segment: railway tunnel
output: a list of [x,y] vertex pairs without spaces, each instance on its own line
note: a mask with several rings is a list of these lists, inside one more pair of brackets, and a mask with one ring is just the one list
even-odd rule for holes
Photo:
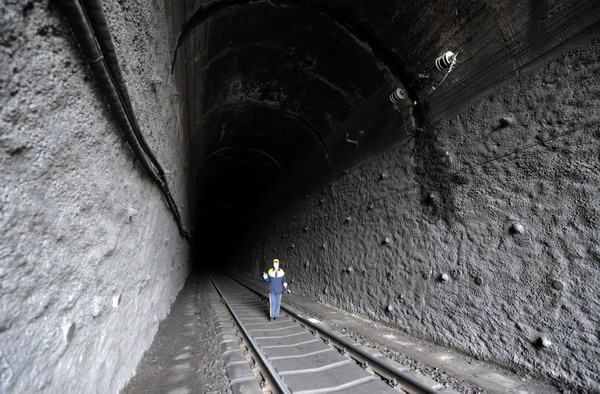
[[599,390],[600,150],[599,1],[345,1],[337,0],[33,1],[3,1],[0,34],[1,62],[0,157],[2,168],[0,219],[0,392],[112,392],[124,389],[179,294],[190,294],[189,279],[207,269],[223,270],[240,278],[258,279],[273,258],[280,258],[294,293],[480,360],[555,384],[560,390],[590,392]]

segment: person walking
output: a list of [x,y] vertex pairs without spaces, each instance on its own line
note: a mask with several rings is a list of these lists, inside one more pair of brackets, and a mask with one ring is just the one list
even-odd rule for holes
[[287,283],[285,272],[279,268],[280,263],[278,259],[273,259],[273,268],[269,269],[268,273],[263,272],[263,278],[268,283],[270,310],[270,314],[269,321],[276,320],[280,313],[280,306],[283,292],[287,289],[288,284]]

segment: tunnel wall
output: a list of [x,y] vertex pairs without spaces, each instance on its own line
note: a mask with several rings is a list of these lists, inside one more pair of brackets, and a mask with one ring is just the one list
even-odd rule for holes
[[[136,162],[102,96],[55,1],[13,1],[1,6],[0,161],[2,170],[0,192],[0,391],[16,393],[47,392],[115,392],[126,383],[156,333],[159,321],[165,317],[188,273],[189,248],[155,185]],[[177,15],[164,1],[103,1],[111,32],[142,132],[167,173],[170,186],[183,217],[187,217],[185,160],[187,156],[187,135],[180,126],[179,97],[169,67],[174,39],[166,14]]]
[[600,172],[599,85],[594,76],[599,72],[597,30],[594,39],[580,38],[578,49],[554,53],[554,60],[536,64],[520,75],[471,101],[461,112],[429,126],[406,145],[396,147],[381,156],[359,166],[326,187],[250,225],[233,262],[237,269],[257,278],[275,256],[281,260],[293,291],[488,361],[507,366],[526,376],[550,377],[570,386],[598,390],[599,333],[598,329],[600,203],[599,198]]

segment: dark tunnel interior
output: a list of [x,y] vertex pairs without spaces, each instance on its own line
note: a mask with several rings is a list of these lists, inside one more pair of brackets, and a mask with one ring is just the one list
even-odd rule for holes
[[[331,8],[321,5],[298,2],[232,2],[212,8],[202,9],[193,15],[184,29],[189,47],[178,47],[178,51],[191,51],[196,55],[186,71],[193,81],[193,93],[188,95],[193,127],[191,142],[194,193],[193,198],[199,208],[194,217],[197,247],[210,257],[198,256],[198,261],[211,261],[211,256],[220,256],[218,260],[228,259],[223,254],[242,233],[245,225],[269,210],[310,193],[358,163],[394,144],[410,138],[418,124],[414,99],[416,80],[410,77],[401,61],[363,27]],[[389,103],[389,92],[399,88],[405,93],[395,107]]]
[[[10,0],[0,8],[0,328],[0,392],[119,392],[132,377],[154,340],[176,352],[163,355],[175,366],[161,370],[175,379],[181,365],[190,373],[190,393],[209,359],[186,344],[219,348],[214,320],[216,293],[207,275],[211,268],[264,288],[264,275],[278,258],[290,281],[286,299],[309,299],[316,307],[329,306],[371,326],[390,328],[400,336],[385,340],[410,352],[426,342],[469,358],[452,360],[423,346],[431,367],[456,365],[457,379],[470,358],[512,372],[510,381],[472,365],[471,381],[503,381],[515,392],[539,379],[554,381],[562,392],[598,392],[600,260],[600,0]],[[173,309],[185,316],[185,325],[169,317]],[[181,349],[170,346],[164,337],[180,339]],[[164,322],[175,328],[158,335]]]

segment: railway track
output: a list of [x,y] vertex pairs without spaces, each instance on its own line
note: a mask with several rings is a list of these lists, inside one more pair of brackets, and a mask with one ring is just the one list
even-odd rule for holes
[[[275,321],[268,322],[268,302],[264,296],[228,277],[222,274],[211,274],[210,278],[227,309],[240,336],[240,347],[245,350],[245,358],[252,363],[253,376],[262,381],[261,391],[276,393],[296,393],[309,394],[339,392],[350,393],[436,393],[437,391],[370,353],[352,341],[329,329],[322,324],[282,305],[282,316]],[[231,343],[235,341],[228,332],[223,341]],[[232,391],[253,392],[247,389],[236,390],[232,381]],[[237,378],[238,381],[251,380],[251,378]]]

